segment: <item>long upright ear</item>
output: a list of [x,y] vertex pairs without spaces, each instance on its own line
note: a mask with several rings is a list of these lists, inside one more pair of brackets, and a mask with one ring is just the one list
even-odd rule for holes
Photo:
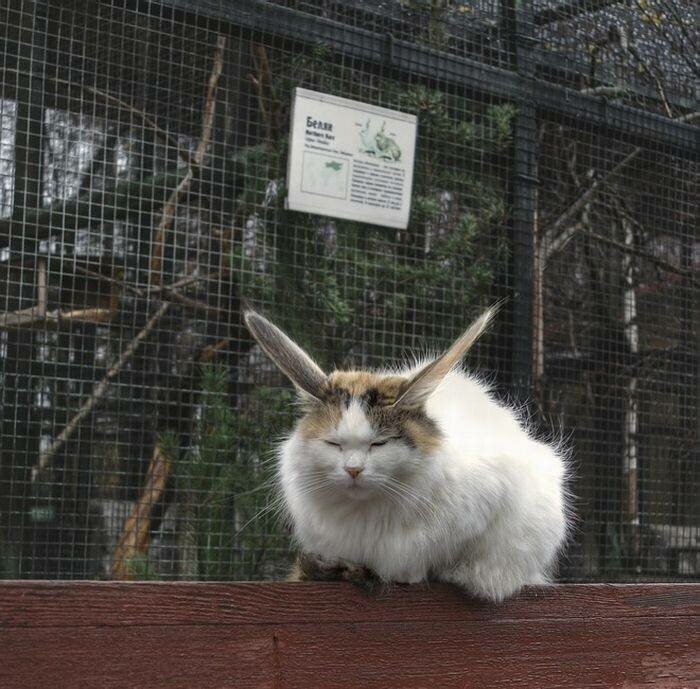
[[276,326],[253,310],[247,310],[244,314],[244,320],[249,330],[264,351],[282,372],[286,375],[299,391],[317,399],[321,398],[327,378],[321,368],[290,338]]
[[466,354],[474,343],[487,328],[497,311],[499,306],[494,306],[489,309],[479,316],[442,356],[428,364],[418,371],[405,385],[394,405],[411,406],[420,406],[434,392],[443,379],[459,362]]

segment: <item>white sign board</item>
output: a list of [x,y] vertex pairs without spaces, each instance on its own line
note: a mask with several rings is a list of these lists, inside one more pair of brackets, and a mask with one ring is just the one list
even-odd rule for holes
[[288,192],[287,205],[289,209],[397,228],[406,228],[409,220],[417,124],[416,116],[347,99],[297,88],[294,93],[287,180]]

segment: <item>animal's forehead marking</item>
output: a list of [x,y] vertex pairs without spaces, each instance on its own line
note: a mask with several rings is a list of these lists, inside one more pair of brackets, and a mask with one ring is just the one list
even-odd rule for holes
[[349,405],[351,400],[355,398],[359,399],[369,407],[387,407],[395,402],[405,380],[399,376],[382,376],[373,372],[359,371],[335,371],[328,376],[328,384],[329,398],[339,399]]
[[390,429],[412,445],[428,451],[433,449],[441,433],[426,416],[423,410],[403,408],[392,406],[404,388],[407,379],[398,376],[384,375],[363,371],[335,371],[329,375],[327,388],[323,400],[300,421],[300,429],[306,438],[320,438],[334,431],[342,440],[365,442],[379,431]]
[[369,389],[377,384],[380,377],[371,372],[349,370],[351,371],[334,371],[329,375],[328,380],[330,390],[343,390],[353,397],[361,397]]
[[365,439],[371,436],[373,432],[372,425],[369,420],[362,404],[358,399],[354,398],[346,408],[341,411],[341,417],[337,427],[337,432],[339,436],[351,439]]

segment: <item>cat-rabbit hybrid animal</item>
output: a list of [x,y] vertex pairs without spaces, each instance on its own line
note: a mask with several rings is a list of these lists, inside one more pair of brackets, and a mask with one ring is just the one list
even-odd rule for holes
[[461,371],[457,365],[494,316],[491,309],[476,320],[442,356],[423,364],[397,371],[337,370],[328,375],[282,331],[254,311],[246,311],[245,322],[260,346],[297,388],[304,412],[292,432],[279,448],[279,481],[299,548],[330,568],[346,566],[369,570],[385,582],[417,583],[429,579],[456,583],[475,595],[499,602],[527,584],[544,584],[566,536],[565,461],[559,448],[533,439],[512,410],[495,401],[481,382]]

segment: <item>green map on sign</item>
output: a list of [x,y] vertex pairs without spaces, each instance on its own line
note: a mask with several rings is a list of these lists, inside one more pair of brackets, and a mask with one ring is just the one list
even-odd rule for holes
[[305,150],[303,158],[301,188],[302,192],[340,199],[345,199],[347,192],[350,167],[343,158],[333,158],[325,153],[321,154]]

